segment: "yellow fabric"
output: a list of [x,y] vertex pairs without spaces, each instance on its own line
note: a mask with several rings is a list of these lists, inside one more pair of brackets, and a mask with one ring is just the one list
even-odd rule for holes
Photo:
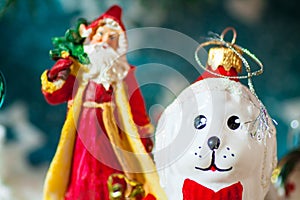
[[110,106],[112,106],[112,103],[110,102],[99,103],[92,101],[87,101],[83,103],[83,107],[90,108],[100,108],[104,110],[107,107],[106,104]]
[[[78,73],[82,74],[82,72],[87,72],[89,69],[85,66],[81,64],[75,59],[71,57],[68,58],[73,61],[73,63],[70,67],[70,74],[76,77]],[[79,70],[84,70],[80,72]]]
[[69,177],[71,166],[73,151],[74,144],[76,131],[76,124],[80,113],[80,109],[82,101],[82,96],[85,86],[83,83],[78,89],[77,93],[74,100],[73,104],[68,112],[67,117],[62,129],[61,135],[57,149],[46,176],[44,187],[43,200],[63,200],[68,185]]
[[[56,152],[48,170],[44,184],[43,195],[43,200],[63,200],[65,195],[69,180],[72,159],[73,155],[73,151],[75,139],[77,121],[81,110],[80,110],[82,103],[82,96],[87,83],[85,82],[81,82],[74,99],[68,102],[68,113],[64,124],[62,129],[60,138],[58,146]],[[54,87],[52,82],[48,81],[47,74],[46,70],[42,75],[42,88],[45,92],[52,93],[60,88]],[[73,62],[70,68],[71,72],[70,72],[73,76],[77,76],[78,80],[81,80],[81,77],[79,73],[79,69],[86,71],[86,67],[82,65],[77,61],[70,57]]]
[[139,161],[137,159],[131,152],[133,152],[133,151],[127,137],[125,133],[121,132],[119,132],[115,119],[112,106],[108,104],[104,104],[103,115],[103,122],[108,136],[112,144],[112,146],[117,157],[127,177],[133,180],[137,180],[141,183],[145,183],[143,176],[139,176],[138,174],[127,172],[136,168],[139,170],[138,165]]
[[[126,150],[130,150],[130,152],[126,151],[120,151],[118,148],[116,153],[119,159],[125,173],[130,179],[135,180],[143,184],[146,192],[146,195],[150,193],[160,200],[167,200],[167,197],[164,191],[160,186],[159,179],[156,169],[155,165],[152,159],[146,151],[140,139],[137,128],[134,122],[132,117],[131,110],[128,100],[127,94],[123,82],[119,82],[115,88],[115,100],[120,118],[121,124],[125,133],[121,136],[120,147],[122,147]],[[114,137],[114,143],[119,145],[119,142],[116,142]],[[133,172],[140,172],[138,173],[131,173]]]

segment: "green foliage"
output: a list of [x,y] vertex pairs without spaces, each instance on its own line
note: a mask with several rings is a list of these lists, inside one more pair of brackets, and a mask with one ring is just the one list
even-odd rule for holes
[[79,33],[79,26],[82,24],[87,24],[87,21],[84,19],[79,19],[78,21],[75,29],[68,29],[63,37],[54,37],[52,40],[53,46],[54,44],[54,49],[50,50],[50,57],[54,60],[56,60],[62,58],[64,53],[68,53],[71,56],[76,59],[78,59],[79,62],[83,64],[87,64],[90,62],[88,57],[84,50],[83,46],[83,42],[85,38],[82,38]]

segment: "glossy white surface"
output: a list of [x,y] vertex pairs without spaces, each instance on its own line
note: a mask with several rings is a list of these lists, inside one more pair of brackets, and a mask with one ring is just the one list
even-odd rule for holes
[[[260,122],[260,111],[261,105],[259,100],[250,92],[248,88],[239,83],[229,80],[221,78],[210,78],[195,83],[184,90],[177,98],[165,111],[159,121],[156,133],[156,145],[154,153],[155,160],[161,179],[161,183],[165,190],[169,199],[182,199],[182,192],[183,181],[188,178],[197,182],[215,191],[216,191],[240,181],[243,186],[243,199],[263,199],[268,190],[271,173],[276,164],[276,131],[270,117],[266,115],[269,127],[268,131],[259,127],[259,125],[265,126],[266,124]],[[201,115],[203,124],[200,129],[195,128],[194,123],[196,117]],[[265,131],[261,135],[266,137],[259,140],[255,137],[251,137],[251,133],[255,134],[258,129]],[[215,140],[219,140],[219,144],[215,145],[215,149],[211,150],[208,144],[213,136]],[[234,121],[236,129],[232,130],[228,124],[232,124]],[[212,165],[218,169],[214,171],[209,169]]]

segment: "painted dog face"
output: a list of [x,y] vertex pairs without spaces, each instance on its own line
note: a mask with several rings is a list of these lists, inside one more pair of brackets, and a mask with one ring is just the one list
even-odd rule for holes
[[[239,83],[225,79],[217,78],[211,78],[195,83],[181,93],[175,101],[166,109],[159,122],[156,134],[156,145],[155,158],[163,185],[166,189],[166,194],[170,193],[170,198],[181,198],[180,194],[183,183],[185,179],[190,179],[211,189],[217,191],[229,185],[239,182],[243,185],[243,198],[247,199],[247,194],[251,189],[252,195],[248,199],[254,199],[253,192],[262,194],[258,198],[264,196],[267,190],[271,173],[273,168],[276,164],[276,146],[275,129],[272,122],[256,97],[245,87]],[[174,190],[179,190],[178,196],[174,196]]]

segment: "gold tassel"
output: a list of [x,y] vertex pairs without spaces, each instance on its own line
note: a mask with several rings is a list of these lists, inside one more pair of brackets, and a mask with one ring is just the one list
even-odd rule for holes
[[[129,179],[123,174],[113,174],[109,176],[107,183],[109,192],[109,196],[110,200],[114,200],[127,199],[133,200],[136,199],[137,196],[141,196],[143,197],[145,196],[145,192],[141,183]],[[118,183],[113,183],[113,179],[116,178],[121,179],[125,181],[127,185],[126,190]]]

